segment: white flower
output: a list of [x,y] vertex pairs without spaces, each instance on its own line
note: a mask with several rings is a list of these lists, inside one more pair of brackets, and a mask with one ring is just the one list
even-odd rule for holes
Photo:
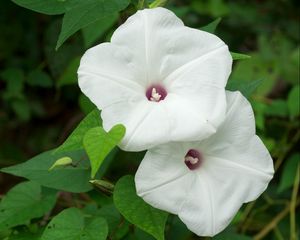
[[238,92],[227,92],[227,115],[225,120],[214,135],[204,140],[196,142],[169,143],[154,148],[148,151],[140,165],[135,177],[137,193],[148,203],[155,207],[178,215],[191,231],[201,236],[212,236],[220,232],[228,225],[243,203],[256,199],[266,188],[274,173],[272,160],[268,151],[255,132],[255,121],[251,106],[245,98]]
[[172,141],[190,141],[202,139],[212,134],[225,117],[226,107],[225,85],[231,71],[232,61],[227,45],[215,35],[202,31],[190,28],[184,26],[183,22],[170,11],[163,8],[140,10],[130,18],[114,32],[110,43],[103,43],[88,50],[82,58],[78,72],[80,88],[102,112],[103,125],[106,130],[119,123],[126,126],[126,135],[120,147],[129,151],[138,151],[148,149],[153,146]]

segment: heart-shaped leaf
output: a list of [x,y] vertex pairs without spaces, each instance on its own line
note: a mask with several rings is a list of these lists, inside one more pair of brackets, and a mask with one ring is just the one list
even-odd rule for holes
[[103,161],[107,155],[111,152],[113,148],[117,146],[124,136],[125,134],[125,127],[119,124],[113,127],[108,133],[101,127],[96,127],[91,129],[84,135],[83,142],[84,147],[89,157],[91,164],[91,177],[94,178]]

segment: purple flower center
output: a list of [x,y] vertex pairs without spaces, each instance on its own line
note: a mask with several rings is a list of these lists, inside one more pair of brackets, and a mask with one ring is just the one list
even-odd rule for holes
[[158,102],[162,100],[164,100],[167,95],[167,92],[163,86],[156,84],[152,84],[146,91],[146,96],[149,101]]
[[190,149],[187,153],[185,157],[184,161],[186,165],[190,170],[194,170],[199,168],[203,159],[202,155],[201,154],[198,150],[192,149]]

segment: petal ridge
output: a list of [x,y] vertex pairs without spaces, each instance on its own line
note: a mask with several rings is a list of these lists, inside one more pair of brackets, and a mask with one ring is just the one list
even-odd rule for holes
[[143,197],[148,194],[155,190],[156,190],[167,185],[172,182],[176,181],[184,177],[189,173],[186,172],[181,172],[181,173],[171,179],[168,180],[164,182],[159,184],[159,185],[154,186],[147,190],[143,192],[139,192],[138,195],[141,197]]
[[170,78],[171,80],[173,76],[179,74],[183,72],[188,68],[199,61],[203,61],[203,59],[204,59],[210,55],[220,50],[224,47],[227,47],[222,41],[220,45],[216,47],[212,50],[194,59],[193,59],[186,63],[182,65],[169,74],[165,79],[165,81],[169,81]]
[[[141,127],[143,122],[150,116],[155,109],[155,107],[153,107],[149,110],[151,111],[146,112],[146,113],[143,117],[143,118],[139,120],[140,121],[136,124],[136,128],[135,128],[126,142],[127,143],[123,145],[124,148],[128,148],[129,144],[130,145],[134,138],[136,134]],[[156,104],[155,102],[154,104]]]
[[223,163],[224,165],[230,167],[228,168],[241,169],[246,170],[250,172],[250,173],[252,172],[257,174],[263,177],[270,178],[271,178],[273,174],[271,173],[264,172],[260,170],[253,167],[248,166],[246,165],[240,164],[234,161],[231,161],[225,158],[223,158],[212,156],[206,156],[215,161],[217,161]]

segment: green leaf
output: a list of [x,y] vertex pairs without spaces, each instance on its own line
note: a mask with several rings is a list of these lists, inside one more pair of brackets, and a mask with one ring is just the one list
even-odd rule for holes
[[85,134],[88,130],[92,128],[101,126],[103,124],[102,123],[99,110],[95,109],[95,110],[88,114],[79,124],[76,128],[60,147],[59,147],[55,150],[55,154],[56,153],[71,151],[81,149],[83,149],[83,138]]
[[34,182],[23,182],[12,188],[2,200],[0,203],[0,230],[24,224],[30,220],[34,218],[42,217],[46,213],[52,209],[56,201],[56,192],[48,190],[46,195],[45,189],[43,192],[40,185]]
[[[24,163],[1,169],[1,171],[7,173],[22,177],[38,182],[42,185],[48,187],[65,191],[74,192],[87,192],[93,188],[89,182],[90,178],[90,169],[89,162],[86,157],[84,151],[79,151],[64,153],[57,154],[52,150],[38,155]],[[66,166],[61,168],[57,168],[51,171],[49,169],[57,160],[63,157],[69,157],[73,159],[75,166]]]
[[299,171],[300,154],[299,153],[295,153],[297,154],[293,154],[290,158],[288,158],[286,163],[285,163],[283,171],[281,176],[280,181],[278,188],[278,193],[280,193],[289,188],[293,186],[294,181],[297,171]]
[[52,80],[48,74],[43,71],[37,69],[32,71],[31,71],[27,77],[27,83],[32,86],[35,86],[47,88],[51,87],[53,84]]
[[215,33],[215,31],[220,22],[221,22],[222,18],[217,18],[217,19],[205,26],[200,28],[201,30],[211,33]]
[[82,32],[84,40],[84,44],[86,48],[88,48],[98,39],[116,23],[119,17],[119,14],[116,13],[111,15],[97,21],[93,23],[82,29]]
[[230,52],[233,59],[234,60],[241,60],[250,59],[251,57],[251,56],[239,53],[231,52]]
[[234,240],[232,239],[237,240],[252,240],[252,238],[248,236],[240,234],[228,232],[223,232],[212,238],[214,240]]
[[107,134],[102,127],[96,127],[91,129],[84,135],[83,142],[84,147],[89,157],[91,164],[91,177],[94,178],[103,161],[107,155],[111,152],[113,148],[117,146],[125,135],[125,127],[120,124],[114,126]]
[[90,100],[90,99],[83,94],[80,94],[78,99],[78,103],[80,107],[81,110],[86,114],[88,114],[96,108],[96,107]]
[[20,119],[24,121],[28,121],[29,120],[31,115],[30,106],[27,100],[25,99],[13,99],[11,103],[11,106],[15,113],[18,117]]
[[252,95],[251,94],[255,92],[255,91],[259,86],[262,82],[262,80],[258,79],[260,80],[250,81],[242,81],[232,80],[228,81],[226,88],[226,90],[235,91],[239,91],[247,98],[248,98]]
[[286,101],[284,100],[279,99],[277,100],[273,100],[270,105],[269,104],[265,110],[265,114],[269,116],[285,117],[288,116],[288,106]]
[[79,209],[75,208],[70,208],[63,211],[53,218],[46,228],[40,240],[52,240],[56,239],[71,240],[106,240],[108,233],[108,227],[106,222],[104,218],[100,217],[85,218],[83,214]]
[[294,86],[289,93],[287,102],[289,111],[291,117],[295,117],[300,115],[300,86],[298,85],[296,86]]
[[211,0],[209,1],[193,1],[191,5],[191,8],[195,11],[201,15],[209,15],[214,17],[218,17],[228,15],[229,11],[230,13],[230,8],[228,4],[223,0]]
[[[45,30],[45,34],[44,36],[45,40],[43,46],[44,44],[44,50],[46,57],[47,65],[54,79],[59,79],[73,60],[75,58],[82,55],[84,51],[82,44],[82,39],[77,38],[73,41],[67,43],[57,51],[55,51],[55,47],[57,42],[57,36],[59,35],[61,26],[61,21],[58,19],[53,19]],[[77,75],[76,78],[77,80]]]
[[40,228],[39,231],[35,232],[26,231],[18,232],[17,231],[12,234],[13,235],[10,235],[8,239],[5,240],[40,240],[40,239],[42,232],[43,228]]
[[126,8],[129,4],[129,0],[84,0],[86,1],[81,1],[78,5],[74,7],[65,13],[63,20],[62,27],[56,47],[57,50],[68,38],[79,30],[99,20],[109,16],[122,10]]
[[66,3],[71,0],[12,0],[14,3],[22,7],[41,13],[52,15],[61,14],[65,12],[66,10]]
[[123,239],[123,238],[128,232],[131,224],[123,218],[112,202],[103,206],[99,209],[97,208],[97,204],[93,203],[86,205],[84,209],[83,208],[84,214],[103,217],[107,222],[109,230],[109,235],[108,239]]
[[249,80],[262,79],[263,81],[257,89],[255,94],[262,96],[267,96],[271,92],[278,77],[278,69],[270,61],[266,61],[261,55],[260,53],[255,53],[251,53],[251,58],[247,61],[238,61],[233,69],[231,76],[232,79],[237,79],[242,82],[248,82]]
[[170,222],[169,228],[167,232],[168,232],[168,238],[166,239],[170,239],[187,240],[191,240],[192,238],[193,233],[190,231],[188,229],[184,223],[180,220],[178,216],[172,215],[171,215],[168,222]]
[[[121,216],[117,209],[115,208],[114,204],[110,204],[102,207],[97,211],[97,215],[102,217],[105,218],[108,224],[109,228],[109,233],[112,235],[116,236],[118,232],[123,230],[122,227],[124,220]],[[126,231],[125,232],[126,234]]]
[[6,69],[0,73],[0,77],[6,81],[6,85],[5,94],[2,96],[7,99],[12,98],[21,98],[23,97],[22,94],[24,86],[24,73],[21,69],[15,68],[8,68],[10,69]]
[[69,64],[63,73],[59,78],[57,82],[57,86],[60,87],[67,85],[76,84],[77,84],[77,71],[79,67],[80,63],[80,57],[75,57]]
[[159,240],[164,240],[164,230],[168,214],[160,210],[154,208],[149,205],[141,198],[136,195],[136,191],[134,183],[134,180],[132,176],[123,176],[117,183],[115,187],[113,198],[116,207],[120,212],[127,220],[141,229],[146,232],[150,234]]

